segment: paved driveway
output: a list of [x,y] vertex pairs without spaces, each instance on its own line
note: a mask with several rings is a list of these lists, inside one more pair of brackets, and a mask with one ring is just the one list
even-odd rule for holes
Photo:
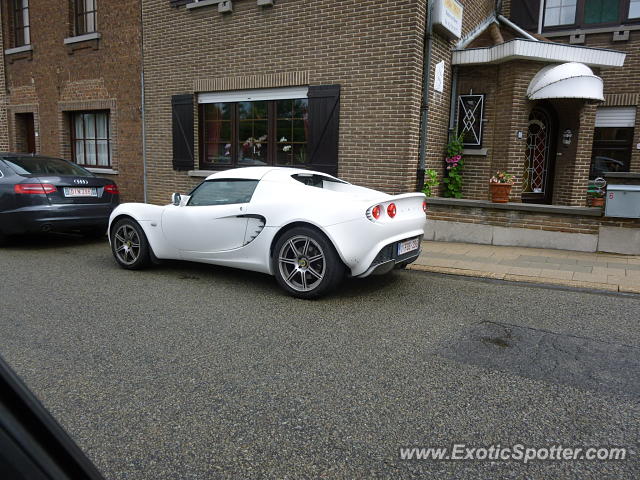
[[[284,296],[269,276],[178,262],[136,273],[117,269],[106,244],[63,236],[44,240],[32,239],[0,250],[0,352],[109,479],[250,478],[406,478],[431,475],[443,478],[639,478],[640,300],[635,296],[584,293],[412,272],[348,282],[335,296],[311,303]],[[401,461],[399,447],[448,446],[454,443],[482,446],[523,444],[533,447],[611,445],[631,447],[630,460],[615,462],[575,462]]]

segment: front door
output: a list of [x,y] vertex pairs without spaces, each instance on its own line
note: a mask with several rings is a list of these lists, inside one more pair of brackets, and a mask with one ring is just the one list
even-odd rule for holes
[[553,189],[553,170],[555,158],[555,123],[552,114],[549,109],[537,106],[533,109],[529,117],[527,137],[526,156],[523,179],[522,202],[551,204]]
[[193,191],[186,205],[176,206],[172,205],[165,207],[162,219],[162,230],[165,237],[172,246],[180,251],[181,257],[187,260],[204,261],[213,259],[219,253],[239,248],[244,245],[248,219],[246,215],[248,206],[258,181],[246,179],[222,179],[205,181]]
[[35,130],[34,113],[18,113],[16,116],[16,150],[21,153],[36,153],[35,140]]

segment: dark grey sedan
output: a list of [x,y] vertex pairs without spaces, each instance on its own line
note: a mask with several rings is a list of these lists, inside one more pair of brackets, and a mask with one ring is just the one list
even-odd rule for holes
[[55,231],[76,231],[91,235],[99,236],[105,234],[110,213],[119,203],[119,193],[117,185],[112,181],[97,176],[85,169],[71,162],[61,159],[28,154],[0,153],[0,240],[9,235]]

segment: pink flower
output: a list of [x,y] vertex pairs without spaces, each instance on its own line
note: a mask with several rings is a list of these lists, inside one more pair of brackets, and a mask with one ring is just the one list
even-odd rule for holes
[[460,156],[462,155],[457,155],[452,158],[457,162],[460,161],[462,157]]

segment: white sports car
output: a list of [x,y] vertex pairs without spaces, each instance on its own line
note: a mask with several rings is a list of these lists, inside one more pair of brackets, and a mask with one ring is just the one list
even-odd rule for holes
[[177,259],[208,263],[267,273],[275,276],[281,287],[295,297],[316,298],[336,287],[345,275],[359,277],[388,272],[394,268],[404,267],[418,257],[425,224],[426,201],[423,193],[409,193],[395,196],[353,185],[323,173],[300,169],[279,167],[246,167],[223,171],[211,175],[187,196],[173,193],[171,205],[162,206],[130,202],[118,206],[110,216],[109,239],[115,259],[125,269],[139,269],[158,259]]

